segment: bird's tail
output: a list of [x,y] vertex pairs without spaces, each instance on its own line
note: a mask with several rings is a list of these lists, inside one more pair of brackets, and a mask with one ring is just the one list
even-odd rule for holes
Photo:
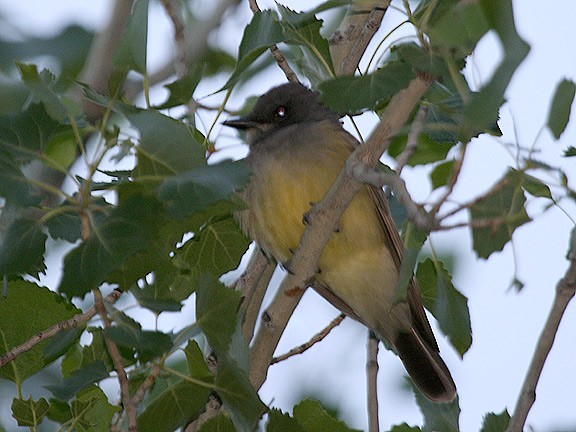
[[407,371],[418,389],[427,397],[434,402],[449,402],[453,400],[456,394],[456,386],[446,365],[435,348],[430,347],[413,328],[411,332],[405,331],[398,334],[394,342],[394,346]]

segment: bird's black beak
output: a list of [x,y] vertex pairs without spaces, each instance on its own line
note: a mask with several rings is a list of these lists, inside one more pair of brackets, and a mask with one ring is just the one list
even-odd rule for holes
[[241,117],[240,118],[228,120],[224,121],[222,124],[226,126],[232,127],[236,129],[244,130],[249,129],[256,128],[258,127],[258,123],[254,121],[247,118]]

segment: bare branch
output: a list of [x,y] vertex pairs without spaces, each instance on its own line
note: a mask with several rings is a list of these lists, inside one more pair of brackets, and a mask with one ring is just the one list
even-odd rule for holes
[[546,360],[551,350],[562,318],[569,303],[576,293],[576,228],[572,232],[570,250],[568,257],[570,264],[564,276],[558,283],[556,289],[556,293],[553,305],[540,337],[519,396],[514,413],[507,428],[507,432],[522,432],[529,412],[536,398],[536,387]]
[[378,361],[378,348],[379,340],[371,331],[369,335],[367,347],[367,363],[366,367],[367,371],[367,385],[368,407],[369,432],[379,432],[379,409],[377,387],[377,377],[379,368]]
[[408,135],[405,149],[396,159],[397,163],[396,172],[399,177],[403,169],[412,155],[414,154],[417,149],[418,139],[424,128],[425,121],[428,113],[428,107],[422,104],[413,121]]
[[245,272],[239,280],[236,289],[242,292],[244,296],[243,302],[241,305],[240,313],[243,317],[244,322],[242,328],[245,340],[249,343],[253,336],[256,323],[265,293],[276,267],[275,263],[271,261],[267,258],[258,246],[252,256]]
[[285,360],[295,355],[298,355],[303,353],[317,343],[323,340],[332,330],[334,328],[340,324],[346,316],[345,314],[341,313],[325,327],[325,328],[315,335],[307,342],[295,348],[284,354],[279,356],[272,359],[271,364],[274,364]]
[[[45,330],[36,334],[27,341],[0,356],[0,367],[4,366],[22,354],[30,350],[40,343],[56,335],[61,332],[75,328],[86,323],[96,315],[96,308],[93,306],[85,312],[65,321],[60,322]],[[106,297],[105,301],[110,304],[115,303],[123,293],[121,291],[115,290]]]
[[367,47],[380,25],[390,3],[390,0],[360,0],[354,2],[345,18],[330,39],[330,49],[337,76],[353,75]]
[[[118,376],[123,406],[128,418],[128,430],[131,432],[138,432],[136,404],[134,404],[130,395],[129,380],[125,369],[123,363],[122,357],[118,348],[114,342],[104,334],[104,339]],[[111,322],[107,314],[101,291],[97,288],[93,290],[95,302],[95,306],[98,313],[101,317],[106,328],[111,326]]]

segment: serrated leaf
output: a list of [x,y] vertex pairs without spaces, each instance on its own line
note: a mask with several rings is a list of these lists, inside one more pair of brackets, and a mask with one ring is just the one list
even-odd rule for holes
[[449,76],[449,70],[443,58],[433,54],[433,52],[425,49],[415,43],[403,43],[392,48],[392,52],[405,62],[413,67],[418,72],[424,72],[433,76],[439,77],[444,76]]
[[228,81],[220,90],[229,89],[235,85],[244,71],[263,53],[269,48],[283,40],[284,36],[276,14],[270,10],[263,11],[254,13],[251,22],[246,26],[240,43],[238,57],[235,69]]
[[268,421],[266,425],[266,432],[307,432],[298,422],[295,418],[291,417],[288,413],[284,413],[278,409],[271,409],[268,413]]
[[376,109],[384,106],[393,95],[406,87],[415,75],[410,65],[400,61],[388,61],[384,67],[373,73],[361,76],[353,76],[339,77],[321,83],[318,87],[321,101],[335,111],[341,113],[354,112],[365,109]]
[[[52,238],[65,240],[70,243],[74,243],[81,238],[81,223],[79,215],[77,211],[71,208],[69,212],[62,212],[58,211],[55,215],[49,218],[44,224]],[[67,202],[62,205],[69,205]]]
[[393,426],[390,432],[422,432],[422,430],[418,427],[414,426],[410,426],[405,423],[402,424]]
[[68,378],[59,383],[45,386],[56,398],[61,400],[66,401],[73,397],[78,392],[92,384],[100,381],[108,377],[109,373],[103,361],[98,360],[76,371]]
[[455,161],[454,160],[450,160],[436,165],[430,174],[430,177],[433,190],[443,186],[447,185],[449,179],[452,173]]
[[226,410],[230,415],[236,427],[239,432],[250,432],[254,430],[258,422],[267,409],[266,405],[261,401],[256,391],[249,380],[247,372],[239,368],[235,362],[226,357],[218,359],[218,367],[215,382],[216,388]]
[[417,403],[424,418],[425,425],[422,428],[422,432],[435,432],[439,431],[446,432],[460,432],[459,423],[459,416],[461,411],[459,405],[459,398],[457,397],[452,401],[448,403],[435,403],[431,401],[425,396],[410,382],[415,394]]
[[548,117],[547,124],[553,135],[558,140],[567,126],[570,116],[572,104],[576,93],[576,84],[572,81],[564,78],[557,86],[552,101]]
[[202,273],[207,272],[215,276],[220,276],[225,273],[236,268],[239,264],[241,258],[249,246],[250,242],[244,235],[233,218],[229,216],[225,218],[208,224],[193,238],[184,244],[178,254],[189,266],[192,277],[199,277]]
[[479,432],[506,432],[510,419],[510,415],[506,409],[500,414],[490,413],[486,414],[483,420],[482,428]]
[[500,251],[511,240],[513,232],[519,227],[530,220],[525,208],[526,199],[522,187],[524,180],[524,174],[511,169],[492,189],[493,192],[481,198],[470,208],[471,222],[478,221],[491,222],[488,226],[472,228],[473,248],[479,257],[486,259],[494,252]]
[[60,401],[56,399],[50,399],[50,403],[49,410],[46,417],[55,422],[64,423],[72,419],[71,407],[66,402]]
[[107,275],[118,269],[123,265],[124,261],[137,252],[148,247],[151,237],[157,232],[161,218],[161,205],[152,197],[136,194],[130,196],[126,201],[122,202],[107,215],[102,222],[93,227],[93,235],[87,240],[67,254],[64,260],[64,269],[59,291],[71,297],[77,296],[82,297],[92,289],[100,285],[105,279]]
[[28,274],[36,276],[41,272],[45,271],[46,267],[44,262],[45,244],[48,236],[42,231],[42,227],[38,222],[28,219],[16,219],[8,228],[4,234],[4,238],[0,247],[0,275],[9,275]]
[[34,428],[38,427],[49,410],[49,405],[45,398],[41,398],[37,401],[33,400],[31,396],[26,400],[14,398],[11,406],[12,412],[12,417],[17,420],[19,426],[26,426]]
[[33,189],[12,156],[0,150],[0,196],[9,202],[22,207],[36,205],[40,200],[39,194]]
[[[0,355],[23,343],[37,333],[44,330],[57,323],[68,319],[82,312],[54,292],[30,282],[19,280],[9,281],[9,295],[5,298],[0,296]],[[0,368],[0,377],[11,380],[18,384],[28,377],[41,370],[46,366],[43,351],[48,341],[44,341],[27,352],[21,355],[6,366]]]
[[206,365],[201,351],[196,342],[191,340],[184,350],[189,368],[189,380],[183,379],[174,384],[170,384],[168,388],[149,403],[138,417],[139,430],[145,432],[171,432],[180,427],[185,426],[198,416],[204,408],[213,387],[213,378]]
[[467,298],[453,287],[451,276],[441,262],[435,262],[428,258],[423,262],[419,264],[416,274],[419,283],[424,305],[434,316],[437,320],[443,333],[447,335],[451,344],[462,357],[472,344],[472,332]]
[[120,410],[119,406],[112,405],[108,402],[108,398],[100,388],[95,386],[92,386],[79,393],[76,399],[71,403],[71,410],[74,415],[75,420],[87,424],[89,432],[109,432],[114,415]]
[[181,173],[177,175],[166,178],[158,190],[160,199],[165,202],[170,213],[177,218],[182,218],[196,212],[203,211],[210,205],[223,200],[230,200],[236,191],[243,187],[248,180],[250,174],[244,161],[236,161],[226,160],[217,164],[211,165],[204,165]]
[[47,112],[52,118],[60,123],[65,122],[68,118],[68,112],[60,97],[54,90],[55,84],[55,76],[50,72],[46,70],[39,73],[35,65],[16,62],[18,67],[23,81],[30,90],[34,97],[45,106]]
[[133,6],[132,12],[122,36],[122,38],[114,56],[114,63],[115,67],[121,70],[133,70],[143,75],[146,75],[146,61],[147,45],[148,23],[148,0],[137,0]]
[[134,148],[137,152],[138,164],[133,172],[138,176],[163,176],[177,174],[206,164],[205,150],[202,144],[202,139],[199,132],[189,125],[152,110],[139,110],[135,112],[125,109],[124,113],[132,125],[137,128],[140,134],[140,144]]
[[294,417],[303,428],[308,432],[323,432],[329,430],[332,432],[359,432],[358,430],[348,427],[344,422],[333,417],[325,410],[319,402],[311,399],[305,399],[297,404],[294,408]]
[[472,94],[464,110],[464,122],[468,130],[462,129],[461,140],[466,142],[479,131],[484,131],[497,122],[499,109],[504,101],[504,94],[517,67],[521,64],[528,54],[530,47],[520,36],[516,30],[511,0],[484,0],[478,3],[481,7],[485,19],[498,36],[504,50],[504,58],[492,76],[491,80],[477,93]]
[[278,7],[282,17],[280,22],[285,36],[285,42],[291,44],[299,45],[304,49],[309,63],[313,63],[317,65],[314,69],[318,71],[317,82],[320,82],[330,78],[334,77],[334,73],[330,51],[328,42],[320,33],[323,21],[318,19],[313,15],[305,13],[298,13],[278,3]]

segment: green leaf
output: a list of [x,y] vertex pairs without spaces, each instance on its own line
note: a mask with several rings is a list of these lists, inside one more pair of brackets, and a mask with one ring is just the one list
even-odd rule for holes
[[266,432],[306,432],[306,430],[299,424],[297,420],[292,417],[287,413],[283,413],[283,412],[277,409],[271,409],[268,413],[268,421],[266,427]]
[[120,268],[126,260],[137,252],[148,247],[152,236],[157,232],[161,218],[161,205],[152,197],[136,194],[129,197],[126,201],[122,202],[107,215],[102,222],[93,227],[94,232],[90,239],[84,242],[67,254],[64,260],[64,269],[59,291],[64,293],[71,297],[77,296],[82,297],[92,289],[100,285],[105,279],[107,275]]
[[217,416],[211,418],[202,424],[198,432],[238,432],[229,416],[224,412],[220,411]]
[[530,47],[519,35],[516,30],[511,0],[480,0],[480,4],[485,19],[489,24],[490,28],[495,30],[504,49],[504,58],[492,76],[491,80],[477,93],[472,94],[470,100],[467,104],[464,111],[464,122],[469,128],[468,134],[463,133],[462,141],[467,142],[476,132],[485,130],[498,121],[498,111],[504,100],[504,94],[516,69],[528,55]]
[[[73,345],[66,354],[62,362],[62,373],[65,378],[69,378],[77,371],[97,362],[103,362],[110,373],[114,367],[102,334],[103,328],[87,328],[92,340],[89,345],[80,346],[79,344]],[[128,366],[135,361],[124,357],[124,366]]]
[[385,66],[373,73],[361,76],[353,76],[339,77],[321,83],[318,87],[321,101],[335,111],[341,113],[355,112],[364,109],[377,109],[383,107],[394,94],[407,87],[409,83],[415,76],[411,66],[403,62],[396,60],[387,62]]
[[53,74],[47,70],[45,70],[39,73],[36,66],[17,62],[23,81],[30,90],[37,101],[42,102],[47,112],[52,118],[60,123],[64,122],[68,120],[68,111],[59,96],[55,91],[55,78]]
[[[280,21],[285,37],[285,43],[301,46],[303,51],[303,55],[307,62],[307,66],[316,72],[314,82],[321,82],[327,79],[334,77],[334,73],[330,51],[328,42],[320,33],[323,21],[318,19],[313,15],[306,13],[298,13],[278,3],[279,10],[283,19]],[[309,74],[305,75],[310,78]]]
[[49,405],[45,398],[41,398],[37,401],[34,401],[31,396],[26,400],[14,398],[12,404],[12,417],[17,420],[19,426],[26,426],[35,428],[39,426],[49,409]]
[[251,21],[244,30],[243,36],[240,43],[238,57],[235,69],[231,76],[221,90],[228,89],[234,86],[239,80],[243,72],[263,53],[273,45],[283,41],[284,37],[282,28],[278,21],[277,15],[272,10],[266,10],[254,13]]
[[[443,58],[437,55],[434,55],[432,51],[423,48],[415,43],[403,43],[392,48],[392,53],[394,53],[402,60],[406,63],[412,66],[413,69],[419,73],[423,72],[438,77],[449,77],[449,70]],[[462,62],[461,68],[465,67],[463,62]]]
[[132,14],[124,31],[122,38],[114,56],[114,64],[116,68],[124,71],[133,70],[143,75],[146,75],[146,59],[147,45],[148,23],[148,0],[137,0],[133,7]]
[[172,348],[172,342],[169,335],[158,331],[148,331],[122,322],[117,325],[104,329],[104,336],[110,339],[120,346],[129,349],[134,349],[138,354],[138,358],[142,364],[162,355]]
[[9,202],[22,207],[36,205],[40,200],[39,195],[31,186],[19,167],[15,162],[12,156],[1,150],[0,151],[0,196]]
[[202,73],[203,67],[196,65],[191,68],[186,75],[169,84],[164,86],[170,93],[168,99],[162,104],[154,108],[156,109],[161,110],[189,103],[197,86],[202,78]]
[[44,261],[45,243],[47,239],[47,235],[43,233],[41,225],[35,221],[20,218],[15,220],[8,228],[4,234],[4,238],[0,247],[0,275],[9,275],[28,274],[36,276],[41,272],[44,272],[46,268]]
[[171,432],[178,428],[186,425],[198,416],[204,408],[213,385],[213,378],[206,365],[201,351],[196,342],[191,340],[184,350],[189,368],[189,379],[183,379],[175,384],[171,384],[168,388],[149,403],[138,417],[139,430],[143,432]]
[[56,399],[50,399],[50,403],[49,410],[47,414],[47,418],[53,421],[60,423],[64,423],[72,419],[71,407],[65,402],[60,401]]
[[[39,332],[44,330],[57,323],[68,319],[82,312],[62,297],[46,288],[40,287],[34,283],[21,280],[14,280],[9,282],[9,295],[5,298],[0,296],[0,355],[23,343]],[[0,377],[11,380],[19,385],[28,377],[43,369],[47,365],[42,352],[49,341],[44,341],[0,369]]]
[[570,146],[564,151],[564,157],[572,157],[576,156],[576,147]]
[[[75,242],[81,238],[81,222],[77,209],[72,208],[67,212],[61,212],[59,206],[54,215],[47,220],[43,225],[47,228],[50,235],[53,239],[61,239],[71,243]],[[62,206],[71,206],[66,201]]]
[[451,276],[441,262],[428,259],[419,264],[416,274],[420,287],[424,305],[437,319],[441,329],[448,337],[452,345],[462,357],[472,344],[472,332],[467,298],[453,287]]
[[576,85],[572,80],[564,79],[558,84],[552,101],[548,118],[547,124],[555,139],[559,139],[566,127],[570,118],[571,108],[576,92]]
[[205,150],[202,144],[203,140],[199,132],[191,126],[152,110],[139,110],[135,112],[123,111],[132,125],[137,128],[140,134],[140,145],[135,147],[138,158],[138,164],[135,169],[135,175],[140,176],[163,176],[177,174],[206,164]]
[[68,378],[59,383],[45,386],[56,398],[65,401],[71,399],[76,393],[92,384],[109,377],[109,373],[106,366],[103,361],[98,360],[76,371]]
[[42,159],[49,167],[61,171],[67,171],[75,161],[78,153],[78,148],[75,137],[71,129],[68,133],[53,137],[52,139],[47,142]]
[[529,175],[525,174],[524,182],[523,184],[523,188],[532,195],[538,197],[553,199],[549,186],[537,178]]
[[356,432],[357,430],[350,428],[343,422],[331,416],[322,406],[319,402],[311,399],[306,399],[298,403],[294,408],[294,417],[303,428],[308,432],[323,432],[329,430],[332,432]]
[[82,423],[87,425],[87,430],[91,432],[109,432],[114,415],[120,410],[120,407],[112,405],[108,402],[108,398],[100,388],[95,386],[91,386],[82,391],[72,403],[71,412],[74,413],[74,418],[76,422]]
[[436,165],[430,174],[430,178],[432,183],[433,190],[438,188],[447,185],[449,179],[452,173],[455,161],[454,160],[450,160]]
[[266,405],[261,401],[256,391],[249,380],[247,372],[239,368],[235,362],[226,357],[222,358],[218,357],[218,366],[215,383],[216,388],[226,410],[230,415],[236,427],[239,432],[250,432],[254,430],[258,422],[267,409]]
[[236,268],[239,264],[240,260],[249,246],[250,242],[244,235],[233,218],[229,216],[225,218],[208,224],[193,238],[186,242],[177,254],[189,265],[191,276],[198,277],[204,272],[208,272],[215,276],[220,276],[227,272]]
[[459,423],[459,416],[461,411],[459,405],[459,398],[457,397],[452,401],[448,403],[435,403],[431,401],[420,392],[410,381],[410,384],[414,391],[418,405],[423,416],[425,424],[422,428],[422,432],[435,432],[439,431],[446,432],[460,432]]
[[78,328],[74,328],[62,331],[50,339],[48,344],[44,350],[44,357],[46,362],[50,363],[65,354],[75,342],[77,342],[84,330],[84,326],[83,325]]
[[394,297],[394,302],[406,300],[407,296],[407,292],[408,286],[412,279],[420,251],[427,239],[428,233],[421,230],[408,221],[405,226],[402,232],[402,236],[405,248],[399,272],[398,278],[396,282]]
[[222,200],[230,200],[239,189],[243,187],[248,180],[250,174],[244,161],[236,161],[226,160],[217,164],[211,165],[204,165],[181,173],[177,175],[166,178],[159,188],[159,197],[166,205],[170,213],[177,218],[182,218],[196,212],[203,211],[210,205]]
[[479,199],[470,209],[472,223],[479,221],[489,223],[487,226],[472,228],[473,247],[479,257],[486,259],[494,252],[499,251],[511,240],[513,232],[519,227],[530,220],[524,205],[526,200],[523,192],[524,174],[514,170],[510,170],[492,189],[489,194]]
[[483,422],[482,428],[479,432],[505,432],[507,429],[510,420],[510,416],[507,410],[505,410],[499,414],[489,413],[485,415]]
[[232,336],[236,329],[237,325],[237,314],[238,308],[242,299],[242,295],[238,292],[221,284],[215,277],[206,274],[201,276],[197,291],[196,308],[197,323],[205,334],[211,347],[219,358],[226,356],[230,347],[232,340]]
[[421,432],[422,430],[418,427],[414,426],[410,426],[405,423],[402,424],[393,426],[390,432]]

